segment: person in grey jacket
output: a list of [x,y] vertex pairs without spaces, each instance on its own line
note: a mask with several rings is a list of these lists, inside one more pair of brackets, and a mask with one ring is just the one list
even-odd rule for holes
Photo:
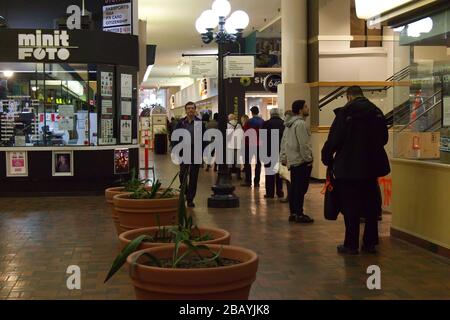
[[293,103],[292,107],[293,117],[286,121],[285,140],[282,144],[281,157],[281,161],[283,165],[287,165],[291,173],[291,190],[289,199],[290,211],[289,222],[306,223],[311,223],[315,221],[305,214],[303,208],[304,202],[304,198],[308,190],[313,161],[311,139],[311,135],[306,123],[306,120],[309,115],[309,108],[304,100],[298,100]]

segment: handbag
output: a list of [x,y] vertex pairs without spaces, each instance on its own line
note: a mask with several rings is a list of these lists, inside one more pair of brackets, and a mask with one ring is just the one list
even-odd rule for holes
[[324,194],[324,219],[334,221],[338,218],[341,209],[337,192],[337,186],[336,181],[334,178],[334,174],[331,168],[332,167],[328,167],[327,172],[327,176],[326,183],[321,193]]

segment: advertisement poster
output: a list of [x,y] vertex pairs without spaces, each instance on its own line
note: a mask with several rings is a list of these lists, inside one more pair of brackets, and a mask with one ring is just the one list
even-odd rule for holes
[[27,177],[28,175],[28,167],[27,154],[26,150],[21,152],[6,152],[7,164],[7,176],[10,177]]
[[61,118],[58,123],[58,129],[64,131],[72,131],[74,128],[74,122],[73,118]]
[[113,113],[113,107],[112,100],[102,100],[102,115],[112,115]]
[[130,34],[133,32],[131,27],[132,23],[132,5],[131,1],[127,0],[118,0],[116,1],[106,1],[105,4],[112,4],[110,5],[103,6],[103,31]]
[[73,176],[73,152],[71,151],[63,151],[59,152],[55,151],[54,150],[53,155],[52,170],[53,176]]
[[130,120],[121,120],[121,134],[120,143],[131,143],[132,139],[132,121]]
[[132,75],[126,74],[122,74],[121,77],[121,97],[124,98],[132,98]]
[[115,143],[114,134],[113,119],[101,119],[101,144],[113,144]]
[[132,105],[131,101],[122,101],[121,104],[121,115],[124,116],[131,116],[132,114]]
[[108,97],[112,97],[113,91],[113,73],[111,72],[101,72],[101,95],[104,96]]
[[114,150],[114,172],[116,175],[119,174],[125,174],[129,173],[129,149],[118,149]]
[[74,106],[72,105],[60,105],[58,108],[59,112],[59,116],[67,118],[74,117]]

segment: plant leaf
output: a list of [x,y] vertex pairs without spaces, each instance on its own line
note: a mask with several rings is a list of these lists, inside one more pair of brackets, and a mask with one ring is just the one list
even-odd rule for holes
[[120,254],[118,255],[114,261],[110,270],[104,282],[105,283],[121,268],[126,261],[128,256],[137,250],[143,241],[147,240],[149,241],[153,241],[153,237],[146,235],[141,235],[130,242],[130,244],[122,250]]
[[168,192],[172,190],[172,186],[176,180],[179,175],[179,172],[177,172],[177,173],[173,178],[170,184],[161,196],[161,198],[164,198]]

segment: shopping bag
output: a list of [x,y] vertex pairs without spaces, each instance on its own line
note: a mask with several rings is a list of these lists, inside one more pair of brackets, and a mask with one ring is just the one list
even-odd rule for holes
[[287,167],[287,166],[281,164],[280,163],[278,172],[280,176],[282,179],[287,181],[290,182],[290,173],[288,168]]
[[332,170],[328,168],[327,172],[327,176],[326,183],[323,190],[322,189],[322,194],[324,194],[324,218],[327,220],[336,221],[341,210],[337,193],[337,186]]

